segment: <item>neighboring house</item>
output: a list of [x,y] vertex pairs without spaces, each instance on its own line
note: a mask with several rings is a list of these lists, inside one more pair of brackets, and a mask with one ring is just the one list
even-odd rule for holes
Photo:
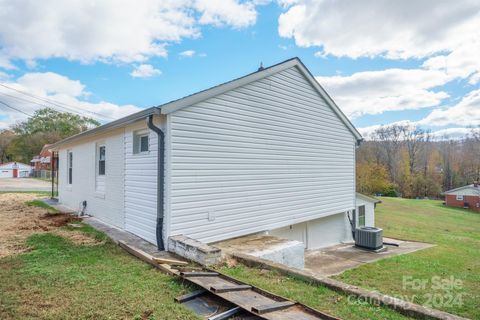
[[445,205],[450,206],[464,208],[469,208],[480,212],[480,187],[479,182],[475,182],[472,184],[450,190],[446,191],[441,194],[445,196]]
[[0,178],[10,178],[29,177],[31,170],[31,166],[28,165],[23,163],[17,162],[10,162],[6,163],[0,164]]
[[[281,230],[307,228],[305,243],[307,248],[317,248],[351,239],[351,230],[347,214],[358,207],[355,189],[355,150],[362,138],[357,131],[299,59],[295,58],[215,87],[160,106],[150,108],[58,142],[50,147],[59,153],[59,201],[64,205],[85,211],[108,224],[124,229],[164,248],[170,236],[181,234],[206,243],[262,232],[271,232],[286,236]],[[373,220],[373,216],[364,219],[366,224]]]
[[33,170],[38,171],[51,171],[51,167],[52,153],[50,149],[49,149],[51,145],[49,144],[45,144],[39,154],[39,155],[34,156],[32,160],[31,161],[33,168]]
[[47,178],[47,179],[51,178],[52,168],[52,164],[55,170],[56,162],[52,156],[52,153],[50,149],[51,144],[45,144],[42,149],[39,155],[34,156],[31,161],[32,167],[32,174],[34,177]]

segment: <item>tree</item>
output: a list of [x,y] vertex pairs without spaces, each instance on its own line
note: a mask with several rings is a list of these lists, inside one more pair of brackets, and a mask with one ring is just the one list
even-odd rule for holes
[[426,131],[422,129],[414,126],[405,125],[400,127],[401,131],[402,139],[406,147],[408,153],[409,161],[409,165],[410,175],[413,176],[416,170],[419,152],[422,145],[425,140]]
[[5,130],[0,131],[0,163],[6,162],[10,159],[9,158],[7,150],[8,147],[14,139],[15,135],[11,130],[9,130],[5,129]]
[[36,111],[32,117],[25,121],[17,124],[12,127],[13,131],[18,135],[33,135],[39,133],[48,133],[52,136],[57,136],[62,139],[100,125],[99,122],[91,118],[65,112],[60,112],[48,107]]
[[356,190],[361,193],[373,195],[374,194],[391,194],[394,187],[392,183],[389,180],[388,172],[384,166],[379,164],[365,162],[357,164],[356,169],[356,184],[357,182]]
[[374,141],[376,141],[383,154],[384,161],[388,169],[392,181],[395,185],[397,182],[397,169],[396,165],[399,159],[399,154],[401,142],[401,137],[403,129],[402,126],[394,124],[390,126],[383,126],[379,128],[374,132],[372,136]]
[[33,156],[39,153],[43,145],[53,143],[73,135],[100,125],[99,122],[91,118],[69,113],[59,112],[51,108],[44,108],[35,112],[33,116],[25,121],[12,126],[15,137],[8,147],[7,152],[13,156],[14,160],[27,163],[31,160]]

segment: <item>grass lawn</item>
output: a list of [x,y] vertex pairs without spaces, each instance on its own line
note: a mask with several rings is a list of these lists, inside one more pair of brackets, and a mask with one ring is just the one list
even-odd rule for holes
[[28,201],[27,200],[26,205],[31,206],[47,209],[49,213],[58,213],[59,211],[42,201],[42,200],[37,199],[35,200]]
[[250,268],[243,265],[238,265],[234,267],[229,267],[225,266],[218,269],[222,272],[233,277],[271,292],[300,302],[306,305],[343,319],[355,320],[376,319],[412,319],[396,312],[386,307],[378,306],[341,294],[322,286],[310,284],[302,280],[282,275],[275,271],[263,270],[255,268]]
[[[26,242],[33,249],[29,252],[0,259],[0,319],[36,318],[49,319],[198,319],[191,312],[173,301],[174,297],[185,293],[193,289],[166,275],[126,253],[117,246],[107,241],[97,245],[90,246],[76,245],[64,238],[50,233],[32,235]],[[308,284],[301,280],[285,277],[273,272],[238,266],[232,268],[221,268],[224,272],[253,284],[346,319],[409,319],[386,308],[360,302],[323,287]],[[100,240],[105,240],[105,235],[89,227],[69,229],[90,234]]]
[[[79,246],[62,237],[48,233],[32,235],[27,242],[34,249],[30,252],[0,259],[0,319],[23,319],[27,318],[48,319],[199,319],[183,306],[174,302],[174,297],[185,293],[191,289],[135,258],[125,253],[118,247],[110,242],[105,242],[91,246]],[[101,238],[105,236],[85,226],[83,231]]]
[[[0,319],[36,318],[45,319],[198,319],[190,311],[174,302],[173,298],[194,289],[189,287],[131,256],[106,239],[105,235],[89,227],[85,226],[80,228],[62,228],[30,236],[27,241],[30,251],[8,256],[0,260]],[[479,278],[480,216],[460,210],[444,208],[438,202],[385,199],[377,212],[377,223],[385,228],[387,236],[436,243],[437,247],[404,256],[387,259],[374,264],[366,265],[341,275],[342,280],[393,294],[403,294],[413,292],[401,289],[401,275],[410,275],[422,279],[437,275],[445,278],[452,275],[464,281],[462,292],[466,292],[463,306],[440,309],[474,318],[479,318],[478,307]],[[409,319],[392,310],[371,304],[340,294],[322,286],[312,285],[295,278],[283,276],[274,271],[254,269],[241,265],[230,267],[224,266],[219,269],[227,274],[252,284],[344,319]],[[76,244],[64,232],[82,232],[98,240],[92,244]],[[419,298],[415,302],[425,302]]]
[[[419,304],[426,304],[438,309],[474,319],[480,319],[480,214],[460,209],[443,206],[441,201],[392,198],[382,198],[382,203],[377,206],[376,213],[376,225],[384,229],[385,236],[399,239],[433,243],[435,247],[423,250],[410,254],[384,259],[372,264],[367,264],[345,272],[336,278],[348,283],[379,291],[386,294],[396,295]],[[451,279],[457,279],[461,281],[456,288],[440,288],[436,285],[439,279],[447,281]],[[404,286],[404,281],[415,279],[417,284],[413,286],[410,281]],[[448,286],[452,281],[442,283]]]

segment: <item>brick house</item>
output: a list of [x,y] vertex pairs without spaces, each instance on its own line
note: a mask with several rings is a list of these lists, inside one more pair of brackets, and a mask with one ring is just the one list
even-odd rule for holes
[[51,144],[45,144],[39,154],[33,157],[31,161],[32,171],[32,176],[40,178],[50,179],[52,171],[52,164],[55,172],[56,170],[56,161],[52,154],[52,151],[48,148],[50,148]]
[[34,170],[37,171],[41,171],[43,170],[50,171],[51,169],[52,152],[49,149],[50,144],[47,144],[43,146],[43,147],[39,154],[39,155],[34,156],[32,160],[31,161]]
[[446,191],[441,195],[445,195],[445,204],[448,206],[473,209],[474,210],[480,212],[480,186],[479,182],[475,182],[469,185]]

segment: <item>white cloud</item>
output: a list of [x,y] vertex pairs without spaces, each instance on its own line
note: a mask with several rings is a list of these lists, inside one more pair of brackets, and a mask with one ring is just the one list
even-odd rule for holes
[[[142,110],[136,106],[130,104],[126,105],[118,105],[104,101],[97,102],[93,103],[85,100],[90,94],[82,83],[52,72],[44,73],[28,73],[19,78],[15,81],[4,81],[0,83],[15,90],[0,86],[0,93],[1,101],[28,114],[33,114],[34,111],[46,106],[50,106],[59,111],[73,112],[92,117],[104,122],[123,117],[127,115]],[[25,114],[13,110],[5,106],[0,106],[2,118],[0,122],[0,129],[8,127],[10,125],[28,118]],[[37,99],[35,97],[52,100],[59,105],[57,105]],[[17,91],[25,92],[33,96],[23,94]]]
[[[470,41],[461,44],[451,52],[447,54],[438,55],[428,59],[422,64],[425,69],[442,71],[452,77],[459,78],[470,78],[470,84],[475,84],[479,82],[480,78],[480,61],[479,57],[480,47],[480,35],[479,37]],[[477,27],[480,31],[480,20]]]
[[160,0],[138,1],[118,0],[92,1],[74,0],[70,1],[54,0],[37,1],[33,0],[0,0],[0,67],[13,69],[12,60],[17,59],[32,63],[36,60],[57,57],[84,62],[143,62],[151,57],[167,55],[166,44],[172,42],[178,42],[185,38],[195,38],[200,36],[200,26],[204,24],[228,26],[239,28],[248,26],[256,22],[255,5],[251,2],[240,2],[236,0],[220,1],[188,0]]
[[480,50],[480,1],[464,0],[459,1],[441,0],[436,1],[424,0],[384,1],[368,0],[364,1],[350,0],[341,1],[331,0],[318,1],[310,0],[302,0],[287,6],[286,12],[280,15],[278,29],[280,36],[294,39],[297,45],[304,47],[318,47],[322,50],[315,53],[316,57],[332,56],[353,58],[366,57],[384,57],[392,59],[427,58],[423,66],[425,69],[443,71],[455,78],[471,78],[470,83],[474,84],[480,80],[480,60],[477,55]]
[[471,129],[462,127],[453,127],[455,128],[451,128],[443,129],[432,132],[432,136],[436,139],[442,139],[440,140],[447,139],[458,139],[462,138],[471,133]]
[[426,117],[418,122],[420,125],[439,126],[451,125],[474,126],[480,124],[480,89],[472,91],[463,97],[459,103],[451,107],[443,109],[437,109],[433,111]]
[[345,112],[347,116],[354,118],[366,114],[380,114],[387,111],[394,111],[410,109],[417,109],[435,106],[439,105],[449,95],[443,91],[433,91],[432,88],[442,85],[451,80],[444,72],[433,70],[407,69],[388,69],[380,71],[374,71],[360,72],[347,76],[316,77],[317,81],[326,89],[341,109]]
[[135,78],[147,78],[159,75],[162,74],[160,70],[153,67],[152,65],[148,64],[141,64],[137,66],[136,66],[134,70],[130,73],[131,76]]
[[478,37],[478,30],[480,2],[472,0],[455,1],[439,0],[434,2],[427,0],[383,1],[369,0],[365,1],[347,0],[343,1],[329,0],[320,1],[304,0],[290,7],[279,18],[279,32],[281,36],[294,38],[297,44],[304,47],[315,46],[323,47],[325,53],[337,56],[346,56],[354,58],[362,56],[376,56],[380,55],[392,58],[426,57],[436,52],[449,51],[473,37]]
[[217,26],[230,25],[236,28],[246,27],[255,23],[257,15],[254,3],[252,2],[241,2],[234,0],[223,0],[219,1],[203,0],[195,0],[195,7],[201,14],[199,21],[202,24],[209,24]]
[[360,133],[364,139],[369,140],[372,136],[373,133],[378,129],[383,127],[395,125],[410,126],[414,126],[417,124],[416,123],[409,120],[402,120],[400,121],[394,122],[386,124],[382,124],[374,125],[366,127],[358,128],[357,129]]
[[326,54],[325,53],[321,51],[318,51],[314,53],[314,56],[318,58],[326,58]]
[[182,57],[193,57],[195,55],[195,51],[193,50],[188,50],[181,52],[178,54]]
[[[432,130],[428,127],[423,127],[425,129],[429,129],[431,136],[435,139],[441,140],[446,139],[458,139],[462,138],[471,133],[471,129],[463,127],[455,127],[436,130]],[[378,129],[382,127],[382,125],[375,125],[361,128],[357,128],[360,133],[365,140],[371,140],[374,132]],[[400,121],[384,125],[388,126],[396,124],[399,125],[403,125],[407,124],[412,126],[414,125],[422,127],[416,122],[412,122],[407,120],[403,121]]]

